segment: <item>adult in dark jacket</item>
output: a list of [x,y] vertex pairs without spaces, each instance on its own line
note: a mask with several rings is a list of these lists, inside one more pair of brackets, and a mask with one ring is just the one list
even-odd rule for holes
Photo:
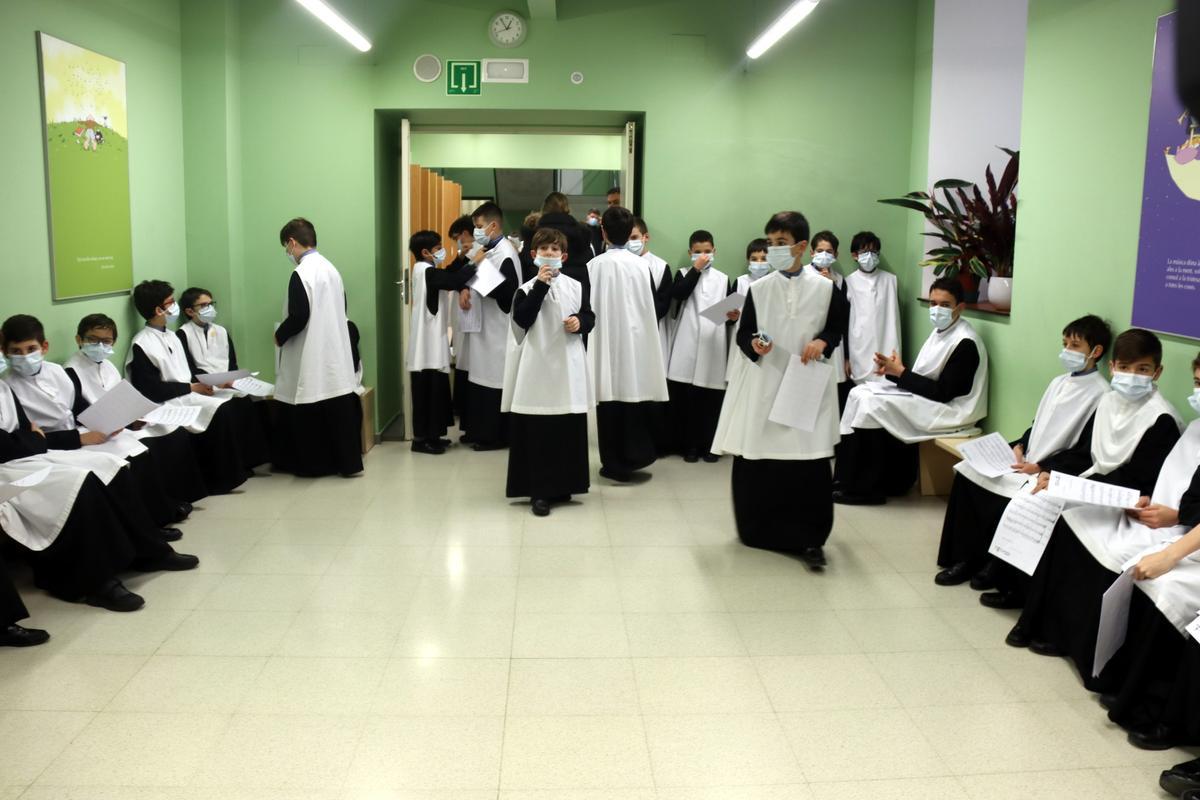
[[567,259],[563,266],[563,272],[588,286],[586,266],[593,256],[590,231],[571,215],[568,198],[560,192],[552,192],[545,198],[538,227],[552,228],[560,231],[567,237]]

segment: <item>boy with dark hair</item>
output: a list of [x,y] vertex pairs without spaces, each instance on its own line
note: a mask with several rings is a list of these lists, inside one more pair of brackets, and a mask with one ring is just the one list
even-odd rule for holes
[[597,319],[587,350],[597,398],[597,424],[602,476],[618,482],[632,481],[632,473],[652,464],[657,458],[654,430],[662,411],[656,404],[668,401],[665,372],[660,343],[656,340],[659,315],[650,261],[629,251],[626,246],[635,227],[633,214],[622,207],[610,207],[604,214],[602,230],[611,248],[588,264],[592,307]]
[[667,367],[668,392],[670,397],[670,422],[674,428],[686,462],[695,464],[702,456],[706,462],[715,463],[720,457],[711,452],[712,442],[725,393],[728,346],[726,323],[714,323],[701,315],[702,311],[723,300],[730,293],[730,283],[727,275],[714,267],[715,247],[712,234],[705,230],[696,230],[689,238],[690,267],[676,273],[671,295],[674,305],[674,335]]
[[885,380],[883,376],[876,374],[875,353],[899,352],[901,348],[899,313],[896,275],[880,268],[881,240],[869,230],[854,234],[851,243],[851,254],[857,269],[845,278],[847,296],[850,306],[850,316],[845,351],[849,378],[856,383]]
[[501,409],[510,414],[511,430],[506,497],[531,497],[533,515],[547,516],[552,503],[569,501],[572,495],[587,493],[589,486],[587,412],[594,404],[582,335],[592,328],[595,320],[589,304],[588,287],[560,271],[567,255],[565,234],[555,229],[540,228],[531,239],[539,274],[517,290],[513,303],[511,334]]
[[628,251],[645,259],[654,291],[656,314],[658,318],[659,339],[662,348],[664,365],[668,362],[674,332],[674,321],[669,312],[672,303],[671,292],[673,279],[670,265],[663,259],[651,251],[651,237],[646,221],[639,217],[634,217],[634,224],[625,246]]
[[238,370],[236,353],[233,341],[224,327],[216,323],[217,309],[211,291],[198,287],[191,287],[180,296],[180,305],[186,320],[175,333],[184,345],[184,351],[193,375],[213,374]]
[[447,234],[454,242],[457,251],[455,257],[445,270],[447,280],[457,280],[450,299],[451,346],[454,358],[453,393],[453,410],[458,419],[461,434],[460,441],[471,443],[468,424],[469,364],[469,345],[463,329],[465,316],[470,310],[472,303],[470,290],[466,286],[466,281],[475,274],[475,267],[469,257],[474,246],[472,233],[474,225],[469,215],[462,215],[451,224]]
[[[830,230],[823,230],[812,235],[811,250],[811,266],[822,276],[833,281],[838,291],[842,294],[843,298],[847,298],[847,285],[843,276],[835,267],[838,257],[839,240]],[[837,384],[839,411],[844,410],[849,392],[853,385],[849,379],[846,354],[846,343],[849,329],[847,323],[847,329],[842,331],[842,341],[835,350],[831,360]]]
[[832,380],[821,399],[811,431],[772,422],[769,415],[793,353],[806,364],[829,356],[837,346],[847,310],[844,301],[831,282],[801,265],[809,242],[808,220],[795,211],[774,214],[765,227],[768,240],[768,259],[779,268],[749,286],[736,341],[745,357],[736,360],[715,436],[713,452],[734,455],[731,479],[735,519],[740,540],[748,546],[796,553],[811,569],[822,569],[826,563],[823,549],[833,525],[831,460],[838,437],[836,394]]
[[492,277],[499,276],[499,282],[491,281],[490,285],[478,283],[484,276],[477,273],[467,282],[467,286],[488,285],[484,294],[472,289],[471,301],[480,303],[480,330],[465,334],[470,355],[468,406],[469,432],[474,441],[473,450],[480,451],[501,449],[508,446],[508,419],[501,409],[509,320],[513,295],[519,283],[519,256],[514,247],[502,234],[503,212],[497,204],[489,202],[481,205],[472,214],[474,243],[480,246],[469,262],[477,268]]
[[590,236],[592,252],[592,258],[601,254],[605,251],[605,240],[601,225],[601,218],[602,212],[596,208],[590,208],[587,213],[585,220]]
[[410,375],[413,430],[412,452],[436,455],[443,454],[450,443],[444,436],[453,419],[449,380],[450,348],[445,334],[449,323],[449,294],[438,290],[439,269],[448,256],[438,233],[423,229],[410,236],[409,250],[414,260],[411,277],[412,293],[412,307],[406,361]]
[[[1074,448],[1079,459],[1056,465],[1056,470],[1108,484],[1136,489],[1144,499],[1139,503],[1147,512],[1136,511],[1140,521],[1165,520],[1173,509],[1148,507],[1167,458],[1179,440],[1183,421],[1173,406],[1158,392],[1156,383],[1162,372],[1162,344],[1152,332],[1135,328],[1123,332],[1114,340],[1111,361],[1111,391],[1104,394],[1095,411],[1088,446]],[[1102,596],[1125,566],[1109,558],[1107,538],[1100,536],[1087,509],[1067,509],[1060,518],[1032,578],[1001,588],[995,607],[1025,607],[1005,642],[1013,647],[1027,647],[1041,655],[1067,655],[1074,661],[1088,687],[1093,689],[1092,664],[1096,646]],[[1033,492],[1044,491],[1050,479],[1044,464]]]
[[126,377],[136,389],[153,402],[180,405],[192,405],[200,407],[200,417],[187,429],[194,434],[193,442],[206,486],[215,494],[229,493],[252,475],[243,446],[238,414],[228,403],[228,397],[215,397],[213,388],[195,381],[180,341],[166,326],[179,318],[180,309],[174,298],[173,287],[164,281],[148,280],[136,285],[132,302],[147,324],[132,338],[125,364]]
[[888,496],[903,496],[917,479],[917,443],[944,436],[964,436],[977,430],[974,425],[987,414],[987,357],[983,342],[968,321],[960,317],[965,308],[962,285],[955,279],[941,278],[934,282],[929,293],[929,316],[932,329],[911,369],[905,366],[897,352],[873,354],[877,373],[894,383],[901,392],[879,393],[862,384],[852,388],[841,422],[842,443],[837,468],[839,487],[834,496],[836,503],[883,505]]
[[1097,367],[1108,354],[1113,336],[1108,324],[1095,315],[1088,315],[1068,323],[1063,330],[1059,359],[1066,371],[1051,380],[1038,405],[1032,424],[1013,445],[1013,472],[995,479],[981,474],[963,461],[957,465],[944,520],[937,564],[943,568],[934,579],[938,585],[951,586],[971,580],[971,587],[981,591],[995,585],[997,571],[1006,571],[1003,564],[987,555],[989,546],[1009,501],[1036,475],[1045,470],[1062,470],[1063,463],[1075,461],[1074,449],[1090,436],[1095,409],[1110,386],[1100,374]]
[[317,238],[312,223],[299,217],[283,225],[279,239],[289,264],[293,266],[287,289],[285,318],[275,331],[277,370],[274,395],[277,402],[272,462],[275,468],[308,478],[329,475],[352,476],[362,472],[362,414],[348,324],[348,303],[342,278],[336,267],[317,250]]

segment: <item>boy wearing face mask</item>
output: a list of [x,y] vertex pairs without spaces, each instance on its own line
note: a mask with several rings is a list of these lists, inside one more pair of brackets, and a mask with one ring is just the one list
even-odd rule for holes
[[851,390],[841,422],[842,444],[837,467],[839,488],[834,494],[835,503],[880,506],[888,496],[903,496],[916,481],[918,468],[917,443],[944,436],[965,435],[987,412],[987,355],[983,343],[968,321],[960,317],[965,308],[962,285],[955,279],[942,278],[935,281],[929,291],[929,317],[932,330],[911,369],[904,365],[897,352],[873,354],[877,372],[908,394],[879,394],[867,385],[857,385]]
[[880,268],[881,240],[871,231],[863,231],[854,235],[851,242],[851,256],[857,269],[845,278],[847,297],[851,308],[846,347],[846,359],[849,376],[856,384],[873,380],[885,380],[876,371],[874,357],[876,353],[900,352],[901,346],[896,276]]
[[466,346],[470,353],[468,415],[474,451],[483,451],[501,449],[508,446],[508,419],[500,408],[504,377],[509,317],[513,295],[519,284],[520,255],[502,233],[503,213],[496,203],[488,202],[477,208],[472,216],[474,243],[479,246],[470,262],[479,268],[485,260],[504,277],[501,282],[482,296],[474,290],[470,293],[471,302],[480,302],[481,327],[479,331],[466,334]]
[[806,431],[772,422],[769,416],[791,356],[798,355],[804,363],[830,356],[839,343],[847,312],[845,301],[833,284],[802,264],[809,243],[809,224],[800,212],[786,211],[772,215],[764,230],[769,242],[767,259],[777,269],[749,286],[736,341],[744,356],[733,371],[714,438],[713,452],[734,455],[731,479],[735,519],[740,540],[748,546],[796,553],[810,568],[821,569],[827,563],[822,549],[833,528],[831,459],[838,439],[836,390],[830,381],[820,401],[812,431]]
[[447,254],[439,234],[429,230],[415,232],[410,238],[409,249],[415,261],[412,271],[412,309],[406,359],[410,375],[413,430],[412,452],[434,455],[443,454],[450,443],[445,437],[447,429],[453,422],[449,377],[450,359],[450,346],[446,336],[449,319],[450,294],[438,288],[450,289],[459,282],[439,280],[451,276],[441,269]]
[[[1157,390],[1156,382],[1161,375],[1162,345],[1154,333],[1141,329],[1128,329],[1115,339],[1112,355],[1112,390],[1103,396],[1094,415],[1087,455],[1073,465],[1067,464],[1059,470],[1108,484],[1137,489],[1147,512],[1135,511],[1140,521],[1171,521],[1171,508],[1148,507],[1166,460],[1180,438],[1183,422],[1175,408]],[[1027,647],[1041,655],[1070,657],[1079,668],[1089,689],[1099,622],[1101,598],[1124,566],[1110,560],[1100,563],[1095,557],[1103,551],[1103,543],[1089,535],[1090,548],[1073,528],[1077,523],[1083,530],[1090,527],[1090,514],[1068,509],[1059,520],[1033,576],[1013,586],[1001,586],[1001,591],[1011,594],[1015,606],[1023,599],[1024,612],[1005,640],[1012,647]],[[1041,472],[1034,493],[1044,491],[1049,482],[1049,471]]]
[[254,474],[246,462],[250,459],[243,450],[242,430],[237,411],[228,406],[229,396],[214,396],[213,387],[194,381],[182,344],[168,326],[179,319],[180,308],[174,297],[173,287],[165,281],[147,280],[134,287],[133,302],[136,310],[146,321],[146,325],[132,338],[125,364],[126,377],[138,391],[153,402],[180,405],[193,405],[200,408],[200,417],[187,429],[194,435],[192,439],[206,486],[213,494],[229,493]]
[[[1107,322],[1092,314],[1070,322],[1062,331],[1062,350],[1058,357],[1065,371],[1051,380],[1038,405],[1032,424],[1013,445],[1013,471],[996,479],[980,474],[964,461],[958,463],[947,507],[938,556],[942,570],[935,577],[936,584],[948,587],[970,581],[973,589],[982,590],[1007,581],[996,575],[1014,568],[988,555],[988,548],[1010,499],[1028,487],[1042,471],[1063,470],[1078,461],[1077,448],[1088,446],[1095,409],[1110,387],[1097,368],[1109,351],[1113,336]],[[981,595],[981,602],[988,607],[1003,607],[1011,603],[1001,592]]]
[[[747,273],[738,276],[733,285],[733,292],[746,297],[751,284],[770,273],[771,268],[767,260],[768,243],[766,239],[756,238],[747,245],[746,256],[748,266]],[[733,323],[729,346],[729,353],[727,358],[726,379],[727,383],[731,380],[733,372],[741,357],[736,342],[737,333],[740,328],[740,310],[733,310],[727,313],[727,319]]]
[[589,286],[561,272],[567,253],[567,239],[561,231],[542,227],[531,237],[538,275],[519,287],[513,300],[502,408],[511,417],[506,497],[530,497],[534,516],[548,516],[552,504],[570,501],[572,495],[587,493],[589,486],[587,412],[595,405],[582,336],[594,327],[595,319],[589,301]]
[[[838,238],[829,230],[823,230],[813,235],[811,245],[812,250],[811,265],[824,277],[834,282],[835,286],[844,298],[848,298],[847,286],[844,276],[834,267],[837,262],[839,242]],[[849,368],[846,354],[848,330],[842,330],[842,342],[835,350],[831,360],[836,376],[839,407],[839,413],[844,409],[849,392],[853,385],[849,378]]]
[[606,244],[601,225],[602,212],[599,209],[593,208],[588,210],[585,222],[590,236],[592,251],[592,257],[600,255],[606,250]]
[[472,261],[474,254],[473,223],[469,215],[463,215],[453,222],[448,231],[449,238],[453,240],[457,251],[455,258],[442,270],[444,279],[448,281],[447,290],[451,291],[450,302],[451,347],[454,357],[454,368],[452,392],[453,410],[459,421],[460,441],[468,444],[473,442],[469,432],[467,397],[469,393],[469,347],[467,338],[463,330],[463,315],[469,311],[473,301],[471,291],[466,285],[477,269]]
[[707,463],[715,463],[720,458],[710,451],[725,393],[728,344],[726,323],[713,323],[699,313],[724,299],[731,292],[728,276],[715,267],[715,248],[712,234],[705,230],[697,230],[689,237],[689,254],[691,266],[676,273],[671,293],[674,304],[674,335],[667,367],[668,390],[670,397],[670,416],[686,462],[695,463],[702,457]]

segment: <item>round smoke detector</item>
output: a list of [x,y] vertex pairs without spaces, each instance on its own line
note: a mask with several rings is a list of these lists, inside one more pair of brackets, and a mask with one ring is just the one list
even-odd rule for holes
[[571,83],[575,85],[581,85],[584,81],[584,76],[582,72],[578,71],[575,71],[570,74],[570,79]]
[[436,81],[441,74],[442,70],[442,65],[440,60],[435,56],[431,54],[423,54],[416,58],[413,64],[413,72],[416,78],[421,81],[427,83]]

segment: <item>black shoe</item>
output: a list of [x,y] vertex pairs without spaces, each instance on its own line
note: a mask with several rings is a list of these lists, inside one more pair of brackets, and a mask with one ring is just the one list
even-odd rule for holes
[[1030,651],[1036,654],[1048,657],[1061,657],[1065,655],[1063,651],[1057,646],[1047,641],[1034,639],[1030,641],[1029,646]]
[[550,505],[548,501],[543,499],[532,499],[532,514],[539,517],[544,517],[550,515]]
[[1200,800],[1200,758],[1191,761],[1182,763],[1162,772],[1160,776],[1160,787],[1166,792],[1172,795],[1191,798],[1189,800]]
[[1015,592],[1009,591],[991,591],[982,593],[979,598],[980,604],[986,607],[996,609],[1020,609],[1024,607],[1024,598]]
[[449,448],[453,444],[451,440],[447,438],[438,438],[435,443],[440,446],[444,448]]
[[561,504],[570,502],[573,495],[567,494],[565,495],[561,495],[556,497],[548,498],[548,502],[552,504]]
[[1018,622],[1010,631],[1005,640],[1006,644],[1012,647],[1021,648],[1026,648],[1030,646],[1031,641],[1031,637],[1028,631]]
[[84,598],[86,604],[115,612],[125,613],[135,611],[143,607],[145,602],[142,597],[130,591],[118,580],[114,578],[108,581],[96,592]]
[[411,448],[412,452],[433,455],[440,455],[445,452],[445,448],[427,441],[421,440],[413,440]]
[[943,586],[956,586],[966,582],[970,578],[971,568],[968,562],[958,562],[947,568],[942,570],[936,574],[934,580],[936,585]]
[[699,459],[699,454],[695,451],[688,451],[683,455],[683,460],[687,463],[697,463]]
[[714,453],[708,452],[702,455],[703,461],[707,463],[716,463],[720,460],[720,456]]
[[134,568],[144,572],[169,571],[184,571],[195,569],[199,564],[198,556],[187,554],[179,553],[172,550],[167,556],[157,560],[140,564]]
[[1101,706],[1107,710],[1111,710],[1115,707],[1119,700],[1118,694],[1102,694],[1098,696],[1098,701]]
[[600,476],[619,483],[629,483],[632,479],[631,474],[626,472],[620,472],[602,466],[599,471]]
[[504,449],[507,445],[500,443],[491,443],[477,442],[472,447],[472,451],[481,452],[494,451]]
[[459,438],[459,442],[465,444],[473,444],[476,440],[468,434],[462,434]]
[[1174,748],[1180,741],[1174,729],[1160,723],[1156,723],[1147,727],[1129,732],[1127,739],[1133,746],[1145,750],[1164,750]]
[[970,581],[970,588],[976,591],[985,591],[996,588],[995,580],[996,560],[989,560],[986,565],[973,576]]
[[174,527],[166,527],[158,529],[158,534],[163,541],[172,542],[180,540],[183,535],[182,531]]
[[819,571],[823,569],[828,564],[822,548],[818,546],[805,548],[798,553],[799,558],[811,569]]
[[44,644],[51,636],[44,630],[29,628],[13,623],[0,631],[0,647],[29,647]]
[[832,495],[833,502],[838,504],[851,505],[874,506],[886,504],[886,498],[879,495],[856,495],[848,493],[844,491],[834,491]]
[[193,504],[184,502],[177,505],[174,510],[172,522],[176,523],[186,521],[194,509]]

